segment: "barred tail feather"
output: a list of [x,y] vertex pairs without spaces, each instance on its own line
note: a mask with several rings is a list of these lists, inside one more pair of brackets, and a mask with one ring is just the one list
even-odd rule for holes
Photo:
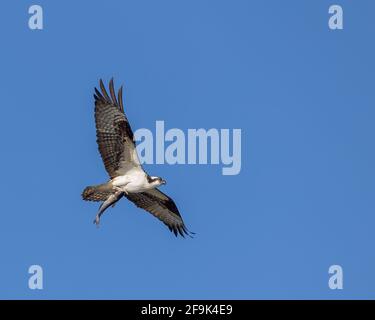
[[90,201],[104,201],[114,192],[110,183],[105,183],[107,184],[103,184],[92,186],[90,186],[86,187],[82,193],[82,196],[83,200]]

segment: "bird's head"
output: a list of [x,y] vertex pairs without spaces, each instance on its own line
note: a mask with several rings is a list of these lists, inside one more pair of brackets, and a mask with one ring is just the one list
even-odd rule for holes
[[154,186],[156,187],[162,185],[166,184],[166,181],[160,177],[159,177],[152,176],[148,178],[149,183]]

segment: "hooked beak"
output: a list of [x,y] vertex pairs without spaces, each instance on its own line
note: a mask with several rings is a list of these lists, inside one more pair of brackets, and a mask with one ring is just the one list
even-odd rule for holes
[[168,183],[164,180],[162,180],[161,183],[162,185],[166,185],[164,184]]

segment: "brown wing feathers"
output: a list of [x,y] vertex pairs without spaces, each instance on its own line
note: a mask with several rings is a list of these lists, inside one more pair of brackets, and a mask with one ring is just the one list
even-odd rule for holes
[[186,235],[191,237],[194,233],[189,231],[186,227],[183,221],[178,209],[173,200],[163,193],[158,189],[153,189],[140,193],[129,193],[126,197],[131,201],[138,207],[143,209],[147,211],[163,222],[169,229],[172,232],[177,236],[179,234],[184,237]]
[[122,85],[118,93],[118,99],[120,103],[117,101],[115,92],[113,78],[112,78],[109,83],[109,88],[111,96],[112,97],[109,96],[103,83],[102,79],[100,79],[99,83],[101,91],[101,93],[95,86],[95,95],[94,93],[95,102],[100,101],[100,102],[110,104],[116,107],[121,111],[124,112],[123,104],[122,99]]
[[[108,102],[112,103],[112,102],[109,96],[108,95],[108,94],[103,83],[102,79],[100,79],[99,83],[103,94],[107,101]],[[113,79],[112,77],[111,81]],[[112,84],[113,86],[113,81]]]
[[124,114],[123,101],[122,96],[123,86],[121,86],[118,92],[118,100],[120,109]]
[[115,105],[119,107],[116,97],[116,95],[114,90],[113,77],[110,81],[109,86],[110,93],[112,100]]
[[95,104],[99,103],[103,104],[107,104],[118,109],[123,115],[124,118],[126,122],[126,133],[133,141],[133,133],[130,125],[126,116],[124,112],[123,100],[122,96],[123,92],[123,86],[121,86],[118,92],[118,100],[117,102],[114,86],[113,78],[112,77],[109,83],[109,88],[111,96],[111,98],[108,94],[101,78],[99,82],[102,93],[96,88],[95,87],[95,92],[94,96],[95,100]]
[[[120,164],[120,160],[126,146],[124,144],[125,139],[129,138],[130,141],[133,141],[133,133],[126,117],[123,112],[122,99],[120,100],[121,106],[117,101],[114,89],[113,79],[110,80],[109,86],[111,97],[108,94],[101,79],[100,84],[101,93],[96,87],[94,96],[95,100],[95,118],[97,133],[97,141],[100,153],[102,157],[105,167],[111,178],[116,177]],[[119,90],[119,97],[121,93]]]

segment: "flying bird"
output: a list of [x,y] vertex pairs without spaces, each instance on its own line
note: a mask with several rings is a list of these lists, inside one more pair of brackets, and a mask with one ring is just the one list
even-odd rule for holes
[[147,211],[163,222],[175,235],[190,236],[194,233],[187,229],[175,203],[171,198],[156,188],[167,183],[160,177],[148,175],[143,169],[138,157],[133,132],[124,111],[121,86],[116,97],[113,80],[113,77],[109,83],[109,89],[110,95],[108,95],[102,80],[99,81],[100,91],[96,88],[94,96],[95,102],[95,114],[96,132],[98,148],[106,170],[110,178],[108,182],[102,184],[86,187],[82,194],[82,198],[87,201],[102,201],[94,221],[97,226],[99,225],[101,216],[110,206],[114,206],[121,198],[125,197],[132,202],[138,207]]

